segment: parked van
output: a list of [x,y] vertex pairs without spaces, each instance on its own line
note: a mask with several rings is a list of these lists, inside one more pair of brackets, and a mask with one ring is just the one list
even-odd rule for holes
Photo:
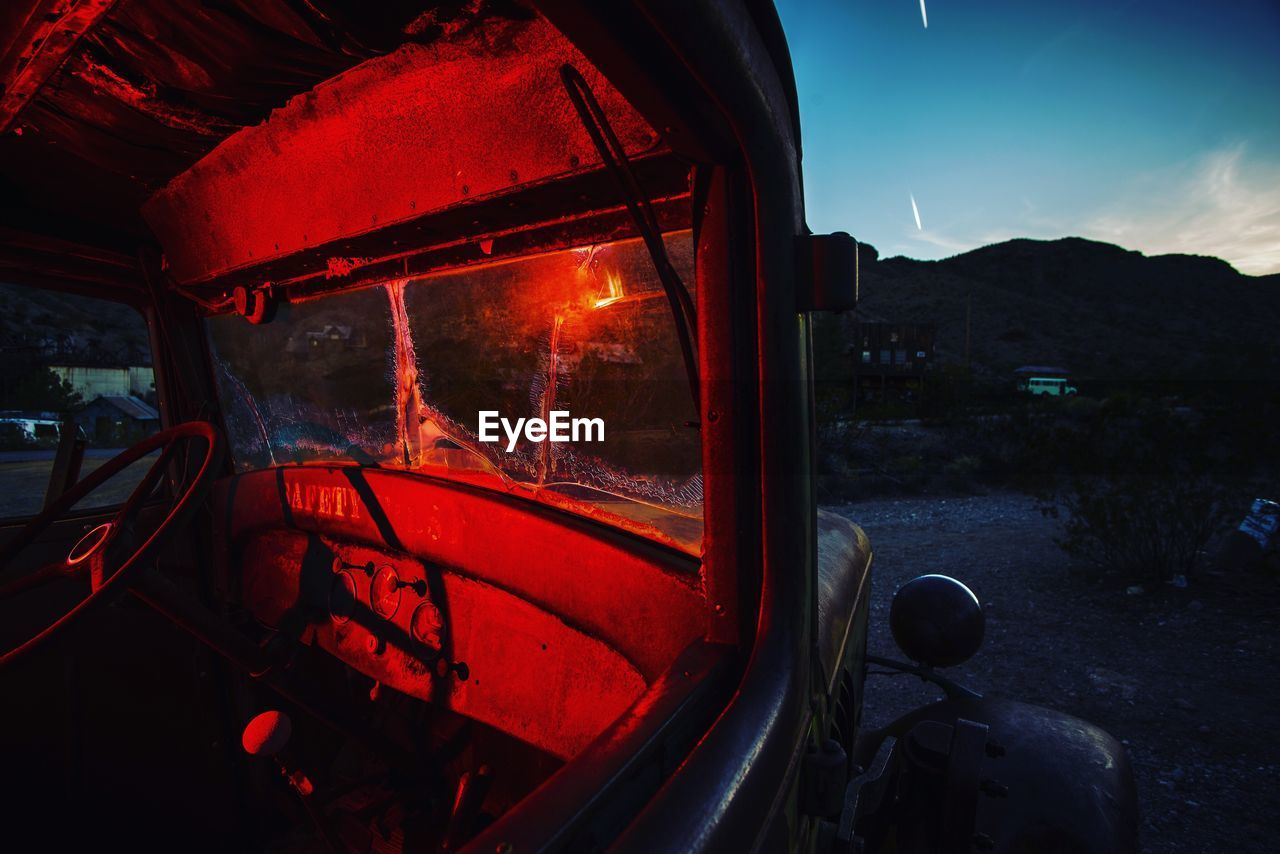
[[1077,388],[1068,384],[1065,378],[1032,377],[1019,382],[1019,390],[1034,395],[1050,395],[1059,396],[1074,395],[1078,393]]

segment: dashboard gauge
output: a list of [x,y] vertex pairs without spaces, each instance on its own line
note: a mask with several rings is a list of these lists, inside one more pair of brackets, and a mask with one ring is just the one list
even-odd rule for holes
[[419,642],[436,650],[440,650],[442,646],[442,639],[443,621],[439,609],[432,603],[428,601],[419,604],[412,615],[410,627],[413,637]]
[[370,602],[372,610],[379,616],[385,619],[391,619],[398,609],[401,597],[401,585],[396,571],[390,566],[385,565],[378,568],[371,583],[370,592]]
[[335,624],[343,624],[349,621],[354,612],[357,600],[357,596],[355,579],[351,572],[343,570],[335,574],[332,581],[329,596],[329,610],[331,618]]

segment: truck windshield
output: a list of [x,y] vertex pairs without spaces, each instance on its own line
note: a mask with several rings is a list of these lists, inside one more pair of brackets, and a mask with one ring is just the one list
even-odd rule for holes
[[[409,279],[282,306],[274,321],[257,327],[232,314],[206,320],[223,416],[237,472],[291,464],[336,463],[400,469],[465,481],[555,505],[698,554],[702,536],[702,476],[696,415],[668,302],[643,243],[633,238]],[[686,283],[694,282],[691,232],[665,234],[669,255]]]

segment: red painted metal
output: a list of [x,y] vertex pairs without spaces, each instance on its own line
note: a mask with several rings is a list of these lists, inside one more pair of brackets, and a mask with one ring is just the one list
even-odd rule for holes
[[329,242],[548,180],[598,168],[599,159],[561,87],[557,69],[568,61],[579,68],[595,90],[630,156],[656,149],[659,137],[575,48],[542,18],[519,22],[492,22],[450,42],[404,46],[392,54],[370,60],[291,100],[261,125],[237,132],[146,202],[142,213],[165,249],[172,277],[187,285]]
[[[244,553],[243,595],[246,606],[265,624],[296,632],[381,684],[492,725],[563,759],[574,755],[624,711],[645,690],[645,679],[619,652],[547,612],[499,588],[452,571],[442,571],[414,559],[366,547],[349,546],[296,531],[270,531],[251,540]],[[425,608],[432,612],[434,632],[415,631],[415,617]]]
[[709,617],[697,562],[682,554],[530,502],[419,475],[387,470],[309,464],[248,473],[218,483],[212,504],[220,516],[215,529],[225,536],[234,556],[253,534],[286,527],[325,535],[341,541],[379,547],[464,571],[468,576],[498,586],[551,612],[620,651],[648,680],[656,676],[688,643],[704,634]]

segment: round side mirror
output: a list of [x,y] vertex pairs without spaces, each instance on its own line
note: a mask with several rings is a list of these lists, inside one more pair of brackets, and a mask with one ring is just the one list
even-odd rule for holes
[[897,646],[912,660],[929,667],[945,667],[959,664],[971,658],[980,648],[984,636],[985,618],[978,599],[968,587],[959,581],[944,575],[932,574],[918,577],[903,585],[894,595],[890,613],[890,628]]

